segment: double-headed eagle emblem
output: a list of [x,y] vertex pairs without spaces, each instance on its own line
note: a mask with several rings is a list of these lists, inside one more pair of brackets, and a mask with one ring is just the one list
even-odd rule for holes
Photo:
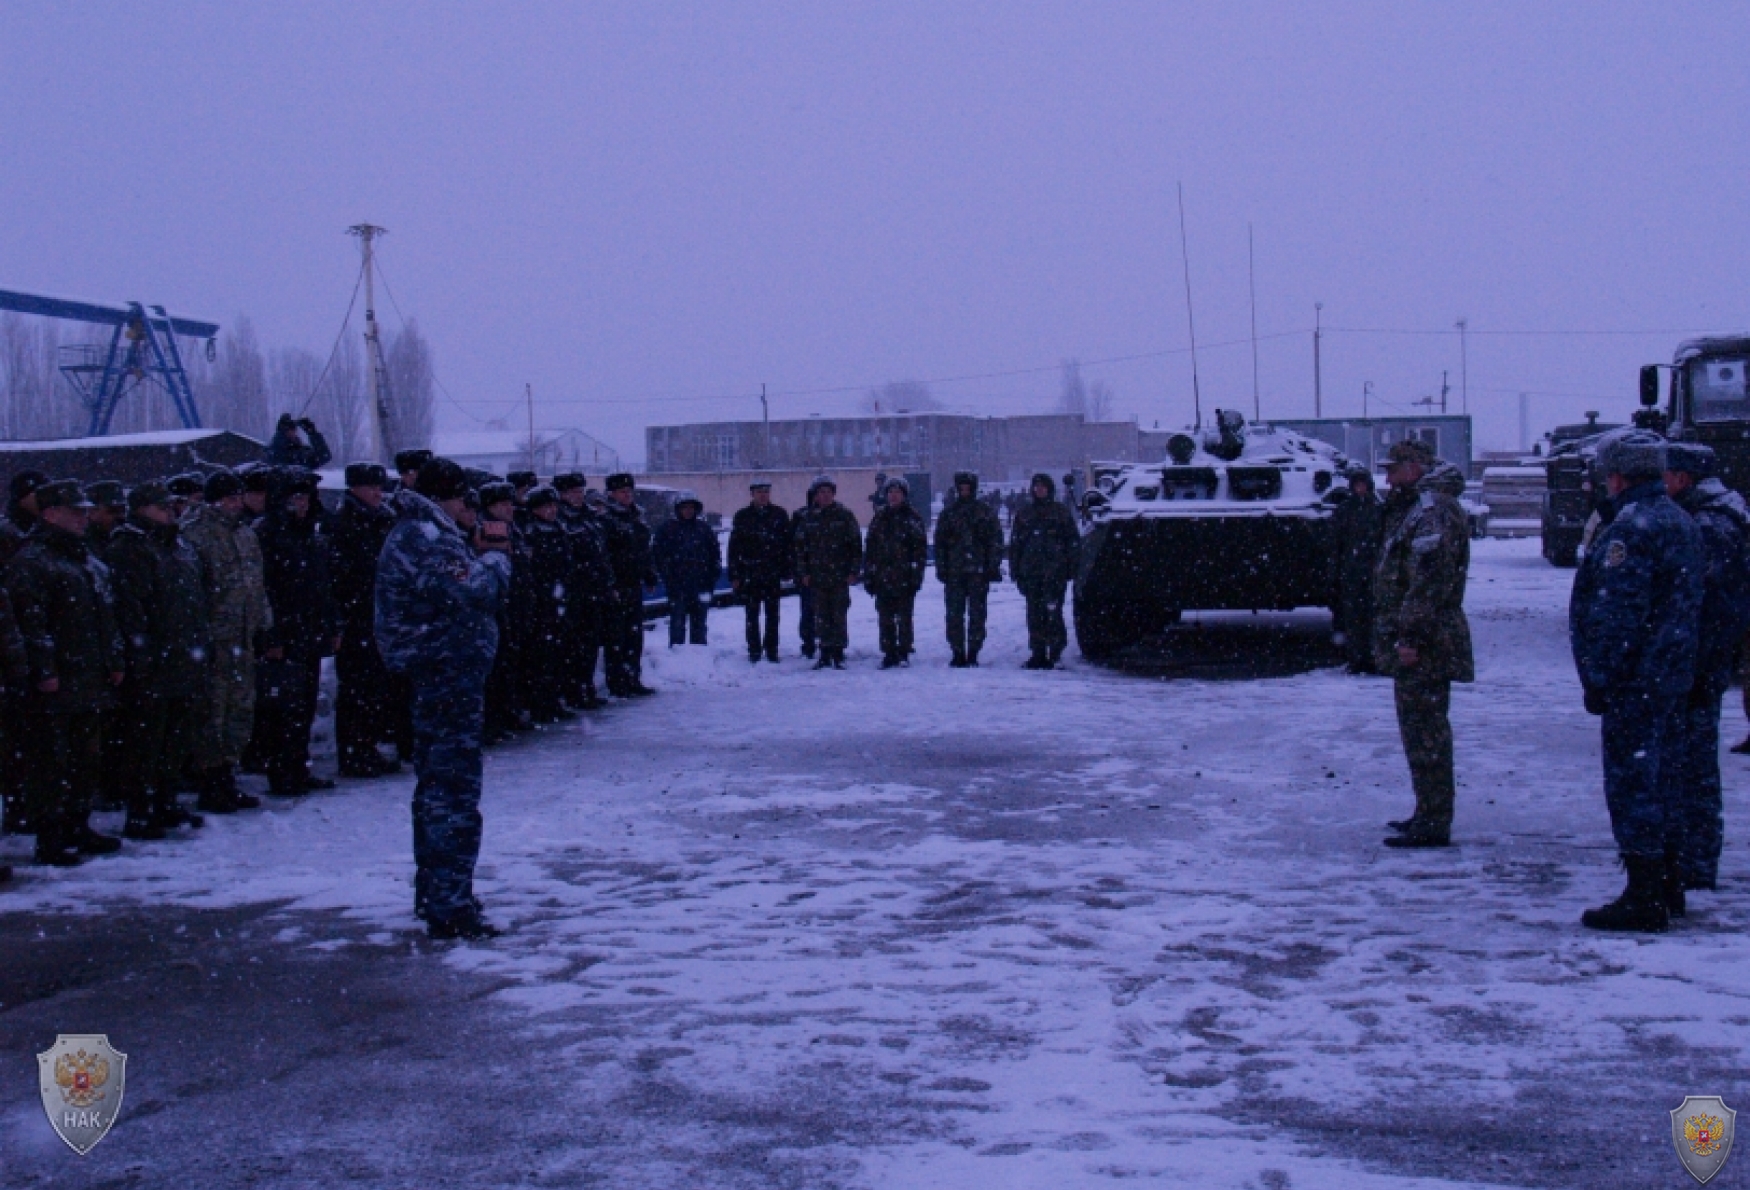
[[109,1062],[99,1053],[88,1053],[82,1048],[75,1052],[62,1054],[55,1060],[54,1079],[65,1101],[76,1108],[89,1108],[107,1095],[102,1089],[109,1079]]
[[1729,1156],[1733,1144],[1736,1112],[1716,1096],[1691,1096],[1670,1113],[1674,1146],[1679,1160],[1698,1182],[1705,1184],[1717,1173]]

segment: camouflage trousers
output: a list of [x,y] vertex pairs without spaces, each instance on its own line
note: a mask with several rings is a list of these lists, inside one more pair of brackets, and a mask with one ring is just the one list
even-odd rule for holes
[[1052,591],[1026,593],[1026,612],[1029,647],[1031,652],[1044,653],[1054,659],[1059,656],[1067,646],[1068,634],[1063,611],[1066,587],[1058,586]]
[[1451,681],[1400,675],[1394,681],[1394,696],[1401,739],[1408,762],[1416,804],[1414,817],[1434,828],[1449,830],[1454,816],[1455,791],[1453,734],[1449,719]]
[[414,855],[417,869],[415,888],[416,911],[429,921],[445,921],[471,910],[473,894],[472,879],[480,847],[483,823],[479,808],[483,779],[482,741],[486,671],[433,668],[412,674],[414,735],[413,764],[417,779],[411,805]]
[[1723,842],[1722,783],[1719,762],[1719,728],[1725,684],[1723,680],[1705,695],[1693,698],[1676,712],[1673,753],[1661,767],[1661,780],[1670,787],[1663,801],[1676,820],[1675,856],[1685,888],[1714,889]]
[[195,753],[196,767],[205,770],[238,763],[254,728],[255,690],[254,656],[248,643],[217,640],[213,643],[212,660],[202,726],[198,732]]
[[875,606],[879,627],[880,649],[884,656],[909,656],[914,650],[913,618],[916,592],[905,591],[876,595]]
[[953,653],[971,655],[979,652],[985,642],[990,583],[981,579],[973,579],[948,583],[944,585],[947,639]]
[[848,647],[848,614],[851,603],[849,585],[835,586],[812,586],[814,617],[819,646],[828,649],[844,649]]
[[1631,692],[1608,694],[1601,722],[1605,793],[1615,839],[1624,857],[1660,858],[1679,845],[1681,820],[1672,801],[1680,782],[1671,780],[1663,769],[1679,755],[1684,698]]

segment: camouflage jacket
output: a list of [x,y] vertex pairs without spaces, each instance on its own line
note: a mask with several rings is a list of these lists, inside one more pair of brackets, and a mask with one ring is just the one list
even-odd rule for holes
[[1079,564],[1081,539],[1074,515],[1068,506],[1049,496],[1042,500],[1029,496],[1014,515],[1010,543],[1011,577],[1024,595],[1031,597],[1061,597],[1062,590],[1075,575]]
[[485,675],[492,669],[499,641],[498,615],[511,583],[512,567],[508,555],[495,552],[476,554],[464,532],[435,502],[410,491],[399,501],[397,522],[386,541],[380,558],[375,594],[375,631],[379,649],[388,668],[402,673],[439,672]]
[[975,495],[971,499],[952,498],[938,517],[935,529],[935,559],[938,579],[945,584],[983,581],[994,582],[1000,579],[1004,551],[1003,530],[995,512]]
[[924,520],[908,502],[895,507],[883,505],[876,513],[869,528],[865,545],[864,584],[871,595],[915,594],[923,584],[927,563],[928,541]]
[[242,516],[231,516],[215,505],[203,504],[180,522],[182,537],[193,547],[201,562],[206,597],[208,630],[213,640],[230,645],[253,643],[256,635],[272,626],[272,615],[265,585],[264,567],[255,531],[244,522]]
[[[7,587],[26,650],[30,672],[23,701],[24,709],[35,712],[86,713],[106,709],[113,704],[109,675],[124,670],[123,648],[114,617],[108,569],[92,557],[82,537],[44,525],[34,529],[10,566]],[[59,683],[58,691],[43,694],[36,686],[51,679]]]
[[863,545],[861,531],[853,513],[835,501],[824,508],[810,506],[794,518],[795,548],[794,563],[797,580],[807,579],[813,588],[833,588],[847,586],[862,571]]
[[[1472,642],[1463,605],[1469,560],[1469,520],[1457,498],[1465,482],[1455,467],[1437,463],[1411,491],[1393,493],[1386,503],[1381,551],[1374,575],[1374,658],[1382,674],[1464,682],[1475,680]],[[1401,665],[1396,651],[1401,644],[1419,650],[1418,664],[1411,670]]]

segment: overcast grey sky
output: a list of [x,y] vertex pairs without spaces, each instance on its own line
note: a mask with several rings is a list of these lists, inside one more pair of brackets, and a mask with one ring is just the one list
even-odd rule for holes
[[[366,219],[392,229],[381,254],[395,297],[432,339],[454,429],[517,410],[524,381],[534,384],[543,425],[580,425],[640,459],[644,424],[758,415],[758,384],[772,386],[774,417],[850,410],[856,396],[790,393],[1038,367],[1039,373],[935,385],[950,406],[996,413],[1047,407],[1059,363],[1183,349],[1187,339],[1174,184],[1185,185],[1205,404],[1251,408],[1251,361],[1247,338],[1246,229],[1254,229],[1265,416],[1311,415],[1313,302],[1333,327],[1442,331],[1468,316],[1470,405],[1483,447],[1516,445],[1518,391],[1534,391],[1537,430],[1591,408],[1627,413],[1637,364],[1668,358],[1678,331],[1750,326],[1744,277],[1750,254],[1750,5],[1742,3],[1008,3],[760,4],[82,3],[0,1],[0,286],[117,300],[136,298],[224,322],[247,311],[265,342],[328,350],[358,267],[345,226]],[[1334,333],[1325,339],[1325,413],[1358,416],[1367,379],[1387,413],[1459,376],[1457,336]],[[1120,412],[1171,425],[1191,417],[1189,358],[1175,354],[1087,368],[1116,387]],[[1619,338],[1501,335],[1533,329],[1658,331]]]

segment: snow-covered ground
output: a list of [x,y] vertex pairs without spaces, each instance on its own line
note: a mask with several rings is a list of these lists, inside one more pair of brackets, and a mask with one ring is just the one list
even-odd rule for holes
[[[480,893],[508,934],[489,945],[427,946],[412,922],[405,779],[370,783],[210,824],[198,840],[143,846],[63,874],[27,868],[0,902],[8,918],[59,922],[65,914],[274,904],[287,923],[275,946],[389,952],[487,981],[479,1019],[508,1019],[548,1055],[548,1086],[529,1106],[625,1126],[527,1157],[530,1184],[1055,1187],[1098,1185],[1393,1188],[1459,1185],[1681,1185],[1665,1113],[1689,1093],[1742,1098],[1750,1012],[1744,758],[1726,756],[1728,835],[1721,893],[1695,895],[1691,916],[1663,938],[1616,938],[1581,932],[1577,915],[1620,887],[1599,782],[1596,721],[1582,711],[1564,637],[1568,573],[1545,565],[1534,541],[1478,542],[1469,597],[1480,681],[1454,694],[1460,788],[1454,850],[1400,853],[1381,848],[1382,823],[1410,809],[1388,684],[1330,666],[1321,616],[1203,616],[1125,671],[1071,662],[1055,674],[1026,672],[1022,604],[1011,586],[998,589],[983,669],[947,670],[937,585],[919,599],[919,659],[907,671],[877,672],[870,601],[855,597],[849,672],[812,672],[794,655],[792,603],[781,667],[746,663],[737,611],[712,614],[713,645],[670,652],[652,632],[646,675],[661,695],[489,753]],[[73,1159],[48,1134],[30,1088],[7,1087],[0,1142],[40,1175]],[[287,1145],[328,1133],[323,1120],[264,1120]],[[128,1114],[91,1160],[128,1147]],[[1735,692],[1726,713],[1728,743],[1745,731]],[[470,1127],[466,1103],[439,1112],[450,1130]],[[1744,1185],[1740,1156],[1714,1185]],[[442,1068],[420,1092],[441,1100]]]

